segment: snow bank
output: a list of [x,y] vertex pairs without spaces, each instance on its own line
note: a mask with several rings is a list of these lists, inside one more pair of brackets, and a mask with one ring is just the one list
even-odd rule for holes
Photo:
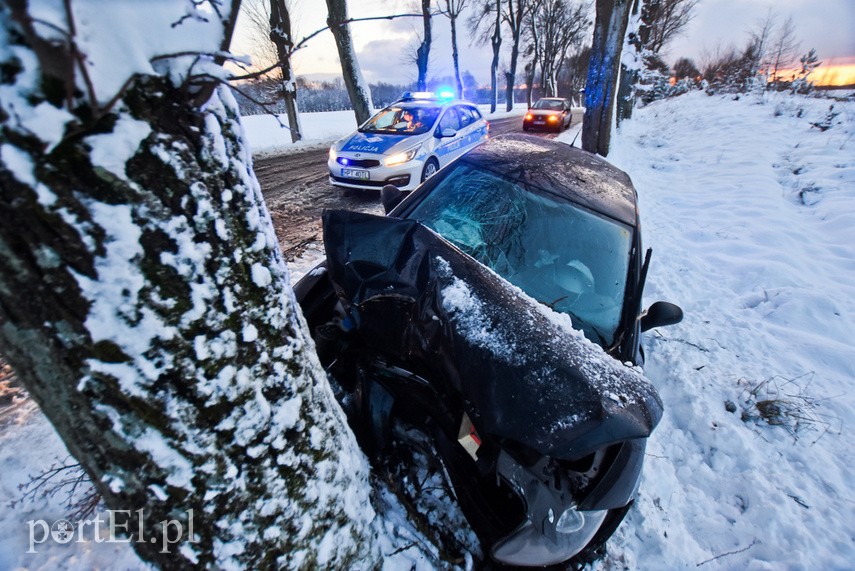
[[[687,315],[681,324],[646,335],[646,375],[658,385],[666,414],[651,439],[638,503],[609,546],[610,558],[597,568],[675,569],[702,566],[706,569],[849,569],[855,556],[855,503],[851,489],[855,472],[849,460],[855,453],[850,424],[855,414],[855,396],[850,386],[855,373],[855,248],[852,241],[855,217],[855,104],[786,96],[734,99],[695,93],[642,108],[619,130],[610,159],[630,174],[638,190],[645,238],[654,251],[645,297],[646,305],[660,298],[680,304]],[[826,120],[831,102],[838,113],[825,133],[810,124]]]

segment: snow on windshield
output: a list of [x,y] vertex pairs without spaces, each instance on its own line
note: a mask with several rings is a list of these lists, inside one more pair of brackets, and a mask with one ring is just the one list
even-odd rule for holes
[[593,341],[607,348],[612,344],[622,315],[632,237],[631,229],[564,201],[559,201],[490,172],[460,164],[408,215],[430,228],[540,302],[557,311],[571,315],[575,324]]
[[[441,289],[442,306],[449,314],[457,331],[472,344],[486,349],[498,358],[514,367],[528,368],[530,377],[536,381],[544,398],[562,398],[551,393],[554,388],[555,366],[560,363],[568,363],[583,374],[586,384],[618,408],[643,402],[650,394],[649,383],[642,375],[640,369],[622,364],[606,354],[601,347],[586,339],[575,327],[569,315],[558,313],[538,302],[516,286],[502,279],[500,283],[506,294],[519,300],[518,312],[523,318],[512,319],[502,313],[502,309],[485,303],[465,282],[452,274],[451,264],[440,257],[436,257],[437,273],[451,282]],[[560,420],[547,431],[560,430],[591,419],[594,410],[588,410]],[[538,340],[536,346],[531,343],[532,338]]]

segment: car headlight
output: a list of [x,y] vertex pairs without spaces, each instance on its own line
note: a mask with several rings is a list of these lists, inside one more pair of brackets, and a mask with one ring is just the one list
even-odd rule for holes
[[569,482],[555,476],[554,467],[545,457],[529,466],[524,466],[505,451],[500,451],[496,464],[496,473],[517,492],[526,504],[526,517],[516,529],[493,545],[490,552],[493,559],[507,565],[547,566],[567,561],[577,554],[591,541],[607,515],[608,510],[579,510],[573,500]]
[[552,122],[556,122],[558,120],[558,116],[556,115],[550,115],[548,119],[548,121]]
[[[571,507],[566,510],[559,519],[556,528],[558,532],[553,541],[528,519],[512,533],[495,544],[491,550],[492,558],[505,565],[545,566],[565,562],[581,551],[592,539],[604,521],[607,510],[579,512]],[[562,523],[565,519],[573,522],[573,527],[578,526],[575,530],[562,531]],[[567,516],[567,512],[572,512],[571,516]]]
[[412,160],[415,156],[421,145],[419,145],[406,151],[400,152],[385,158],[384,162],[387,167],[405,163]]
[[525,115],[525,120],[531,120],[533,119],[533,115],[530,113],[529,113]]
[[334,161],[338,157],[337,152],[334,146],[331,146],[329,152],[329,159]]

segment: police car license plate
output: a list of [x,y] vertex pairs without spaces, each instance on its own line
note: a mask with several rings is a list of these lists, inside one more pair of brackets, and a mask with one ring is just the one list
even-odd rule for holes
[[350,169],[341,169],[341,177],[369,180],[369,172],[364,170]]

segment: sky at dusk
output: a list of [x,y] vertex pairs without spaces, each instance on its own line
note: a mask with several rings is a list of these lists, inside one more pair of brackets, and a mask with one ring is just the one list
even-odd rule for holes
[[[803,53],[814,47],[824,64],[841,65],[849,64],[855,76],[855,0],[700,0],[694,19],[687,28],[684,35],[675,39],[667,48],[666,59],[671,62],[682,56],[690,57],[700,64],[717,50],[744,46],[750,30],[765,18],[771,8],[781,21],[792,15]],[[421,27],[421,18],[403,18],[390,21],[385,20],[353,23],[351,27],[361,67],[368,82],[407,83],[416,79],[415,65],[407,60],[406,54],[415,50],[416,33]],[[341,75],[337,54],[330,32],[325,32],[313,39],[294,59],[297,74],[317,79],[327,79]],[[489,46],[472,45],[465,20],[458,30],[461,69],[470,71],[481,85],[488,83],[491,52]],[[450,41],[450,30],[447,18],[439,16],[434,19],[433,39],[429,77],[453,76]],[[323,27],[326,19],[326,4],[318,0],[292,0],[292,18],[295,23],[295,38],[302,38]],[[350,17],[358,18],[419,11],[415,3],[404,0],[362,0],[348,3]],[[240,23],[234,47],[236,52],[250,51],[247,35],[250,31]],[[505,40],[503,52],[502,65],[508,60],[509,45]]]

